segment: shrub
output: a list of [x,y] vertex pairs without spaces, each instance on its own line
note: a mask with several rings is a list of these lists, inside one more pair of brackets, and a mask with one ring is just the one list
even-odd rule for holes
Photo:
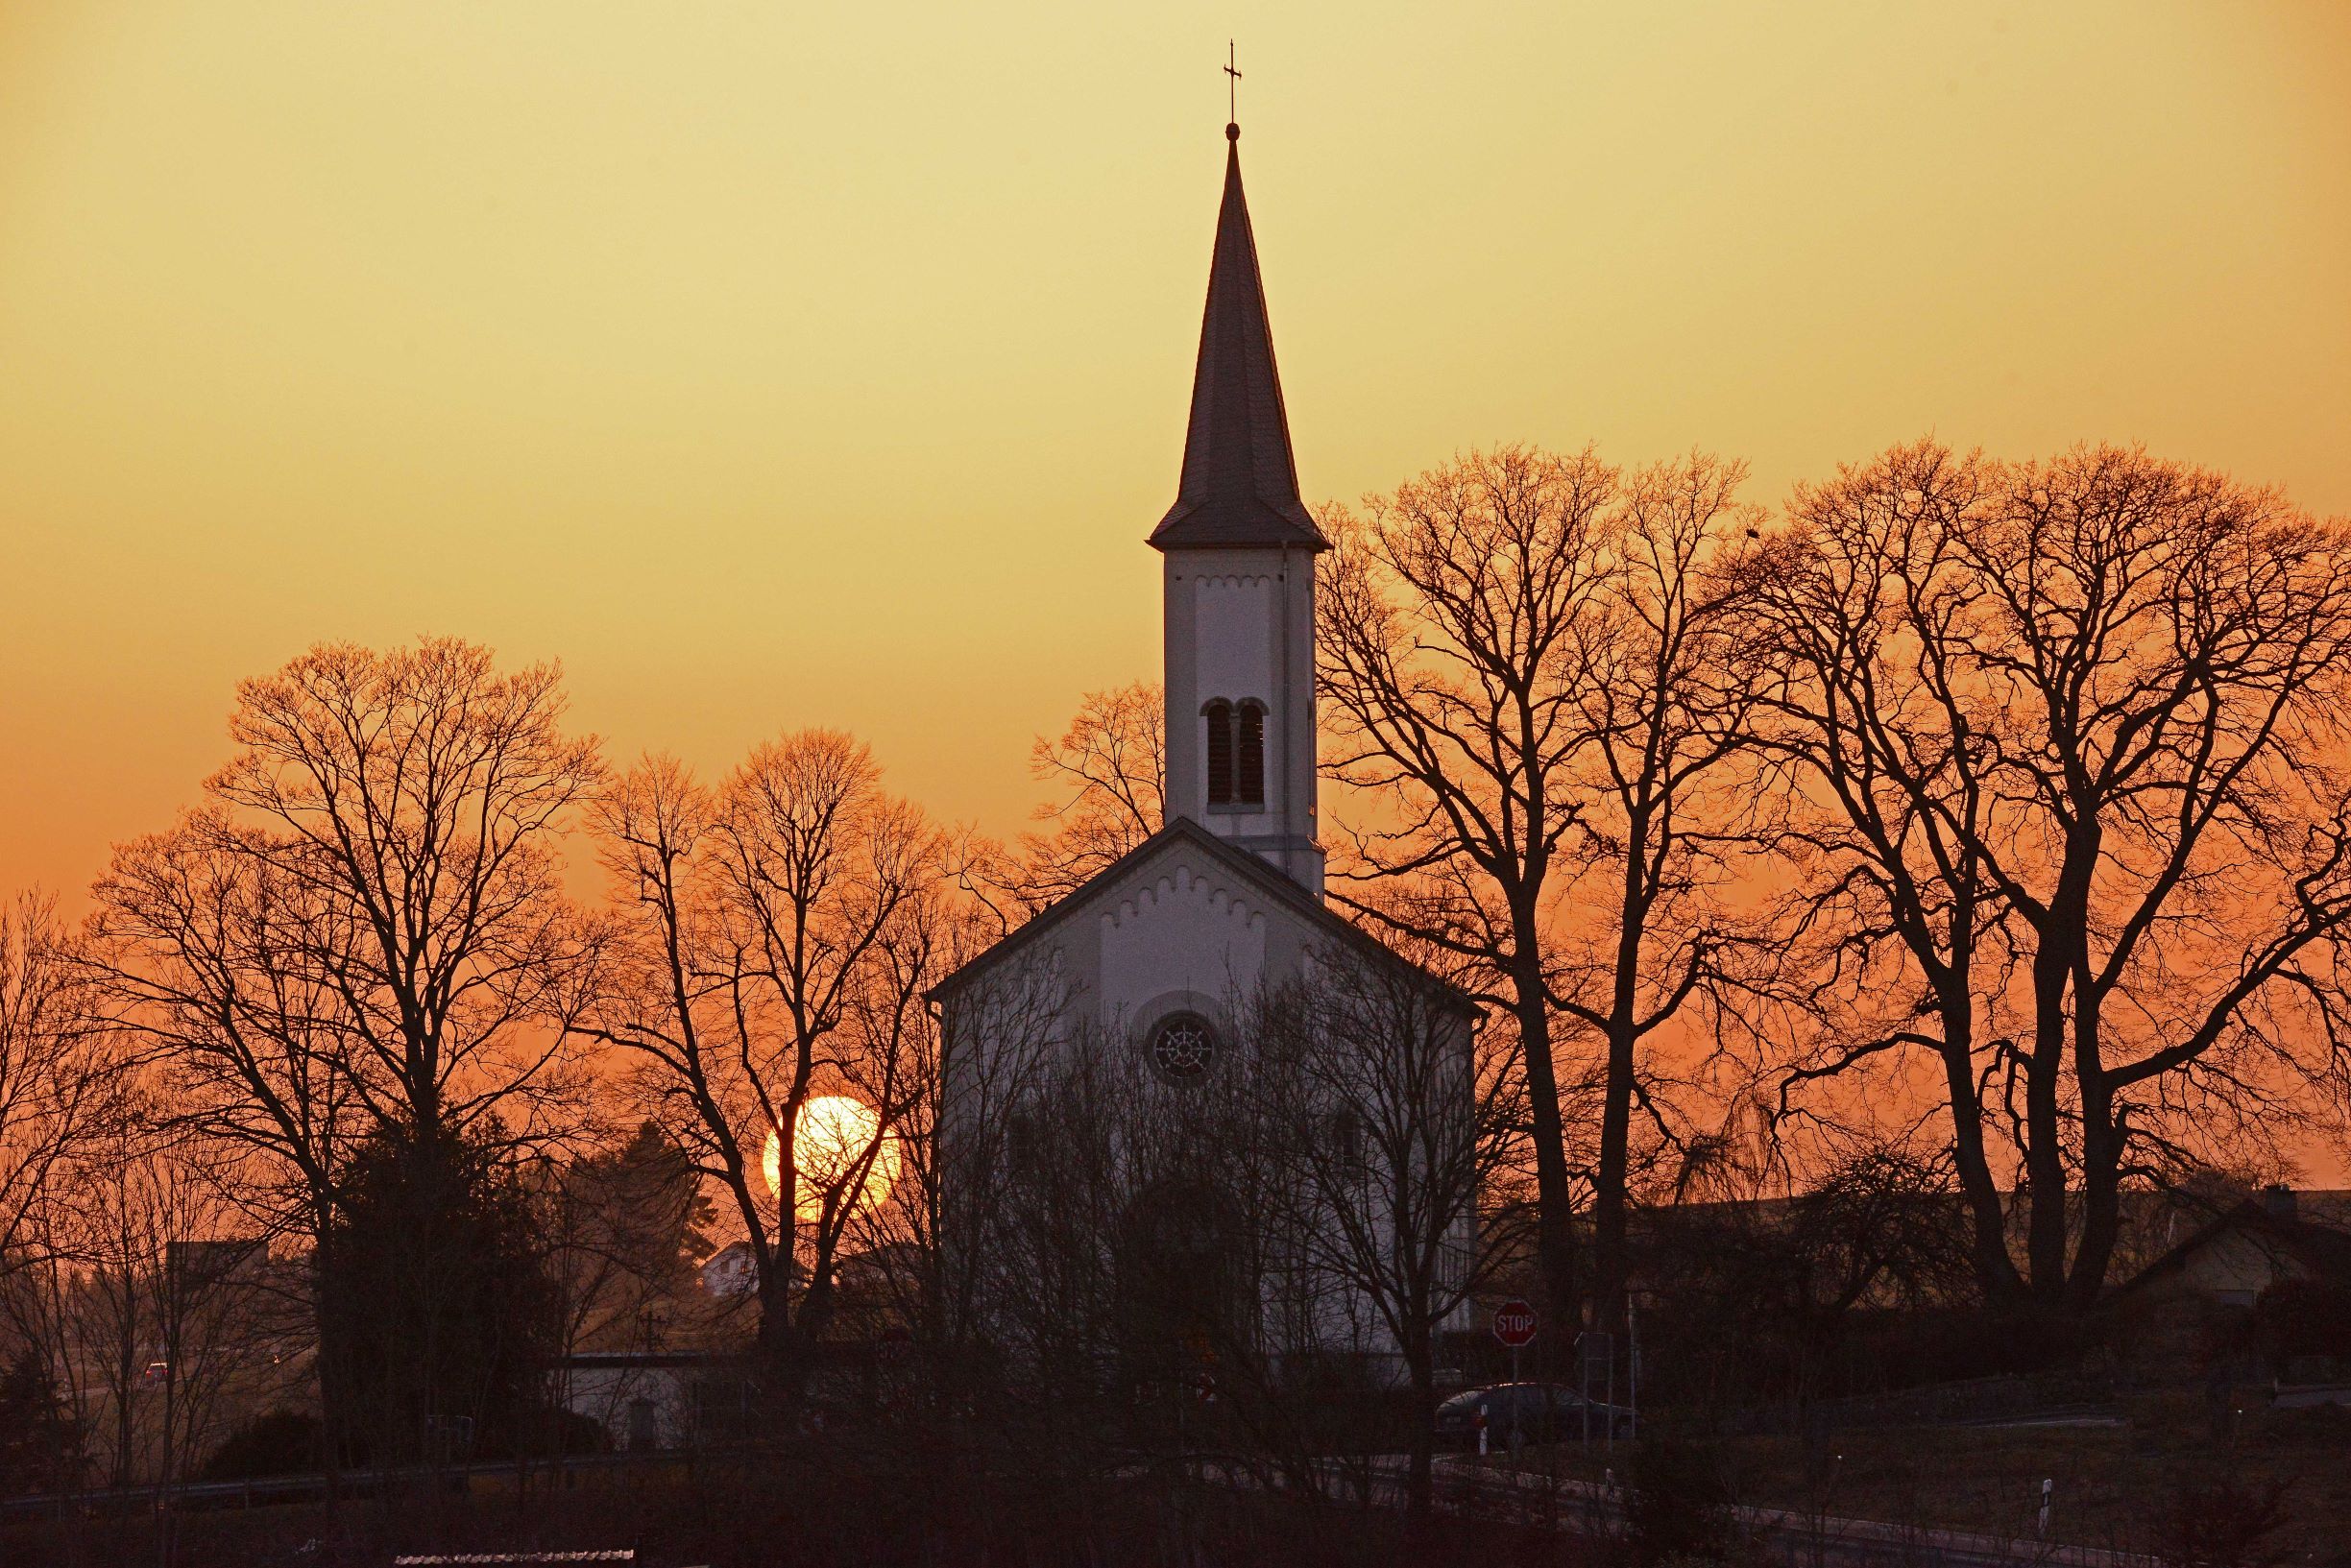
[[314,1473],[323,1467],[325,1453],[324,1428],[316,1416],[292,1411],[279,1410],[263,1412],[232,1431],[206,1459],[199,1474],[202,1480],[220,1481]]

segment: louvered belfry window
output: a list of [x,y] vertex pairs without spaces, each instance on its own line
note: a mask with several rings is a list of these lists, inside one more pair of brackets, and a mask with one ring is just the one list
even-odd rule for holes
[[1210,805],[1229,805],[1235,801],[1235,767],[1232,704],[1219,698],[1206,704],[1202,711],[1206,725],[1207,798]]
[[1237,709],[1237,736],[1235,748],[1235,800],[1245,804],[1263,804],[1265,797],[1264,737],[1266,710],[1262,704],[1245,700]]

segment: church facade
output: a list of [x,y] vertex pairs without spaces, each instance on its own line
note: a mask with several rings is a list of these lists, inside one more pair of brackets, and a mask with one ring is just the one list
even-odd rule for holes
[[[950,977],[936,992],[947,1040],[949,1105],[977,1103],[976,1084],[1005,1053],[1008,1035],[1051,1035],[1045,1061],[1081,1037],[1148,1082],[1153,1123],[1179,1120],[1232,1089],[1231,1075],[1248,1072],[1245,1037],[1267,998],[1310,983],[1337,958],[1410,974],[1441,995],[1466,1068],[1475,1009],[1335,914],[1323,901],[1315,706],[1316,560],[1329,545],[1300,496],[1239,160],[1237,127],[1227,126],[1228,153],[1177,496],[1148,539],[1161,558],[1164,613],[1165,825],[1151,837]],[[1232,1250],[1264,1250],[1245,1213],[1221,1227],[1190,1221],[1186,1239],[1153,1245],[1195,1252],[1178,1270],[1224,1279]],[[1297,1337],[1265,1299],[1242,1306],[1253,1331],[1280,1341]],[[1336,1316],[1362,1323],[1377,1315],[1342,1307]],[[1311,1314],[1323,1333],[1333,1315],[1327,1305]]]

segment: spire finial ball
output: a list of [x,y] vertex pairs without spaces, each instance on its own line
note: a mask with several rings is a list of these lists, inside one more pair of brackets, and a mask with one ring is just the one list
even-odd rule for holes
[[1225,133],[1228,141],[1235,142],[1239,139],[1240,132],[1237,123],[1228,122],[1225,128]]

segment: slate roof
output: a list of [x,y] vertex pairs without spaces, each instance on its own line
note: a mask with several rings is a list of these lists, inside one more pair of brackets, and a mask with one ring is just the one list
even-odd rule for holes
[[1227,125],[1228,157],[1178,497],[1149,538],[1157,549],[1289,546],[1317,551],[1330,547],[1300,498],[1257,256],[1238,162],[1238,127]]
[[1338,914],[1275,867],[1255,855],[1232,845],[1189,818],[1178,817],[939,982],[928,995],[936,998],[948,995],[1084,908],[1097,891],[1110,885],[1176,840],[1196,845],[1265,897],[1297,914],[1335,942],[1372,959],[1407,969],[1425,977],[1466,1013],[1481,1013],[1481,1004],[1465,991],[1415,964]]

